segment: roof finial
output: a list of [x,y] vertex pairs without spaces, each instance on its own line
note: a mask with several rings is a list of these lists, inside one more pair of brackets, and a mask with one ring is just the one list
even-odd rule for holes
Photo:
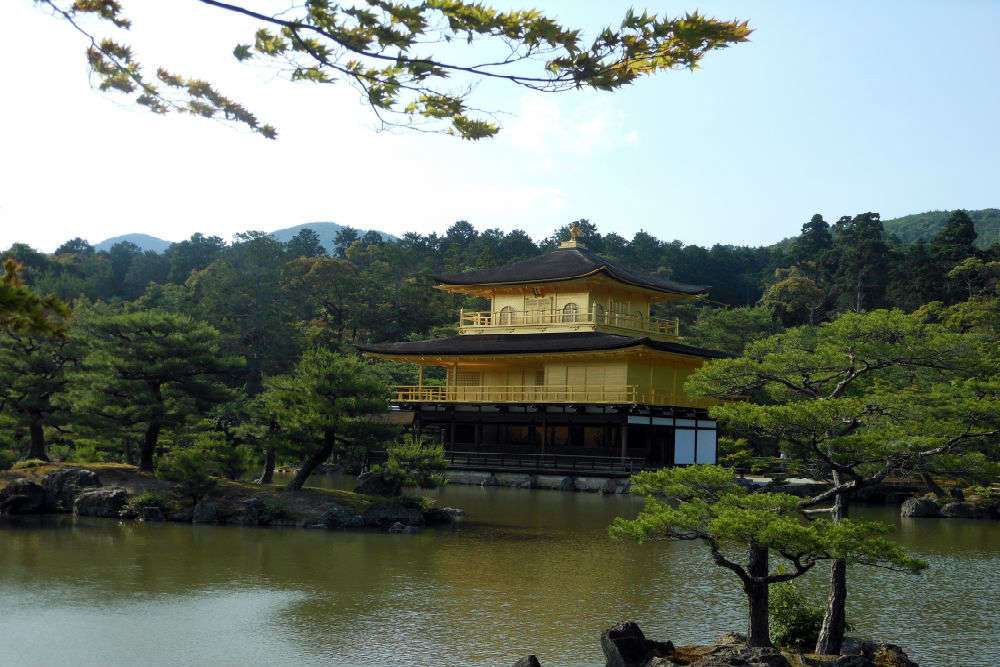
[[587,247],[581,242],[577,238],[583,234],[582,228],[577,222],[573,222],[569,228],[570,240],[560,243],[559,248],[583,248]]

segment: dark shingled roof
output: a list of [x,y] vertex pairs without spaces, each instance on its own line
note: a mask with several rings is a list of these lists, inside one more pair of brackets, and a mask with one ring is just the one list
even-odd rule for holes
[[573,333],[457,335],[447,338],[410,342],[400,342],[380,344],[356,345],[357,349],[363,352],[393,355],[417,355],[440,356],[478,354],[515,354],[615,350],[643,345],[657,350],[709,359],[729,357],[728,353],[694,347],[678,343],[655,340],[648,337],[635,337],[595,332]]
[[616,264],[585,248],[561,248],[549,253],[492,269],[487,269],[457,274],[431,276],[443,285],[514,284],[529,282],[542,282],[567,280],[600,271],[604,272],[618,281],[661,292],[693,295],[705,293],[710,289],[706,286],[685,284],[635,271]]

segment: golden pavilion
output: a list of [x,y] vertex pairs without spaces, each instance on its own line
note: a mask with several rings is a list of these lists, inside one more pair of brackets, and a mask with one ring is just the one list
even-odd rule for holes
[[[460,311],[458,335],[442,339],[357,346],[368,356],[419,364],[418,384],[393,388],[393,407],[417,431],[440,433],[448,451],[555,455],[596,461],[602,458],[628,459],[641,467],[716,461],[716,423],[707,416],[708,402],[688,396],[683,388],[686,377],[706,360],[726,355],[680,343],[677,320],[651,317],[651,305],[656,302],[703,299],[709,288],[644,274],[612,262],[590,251],[577,239],[579,229],[571,229],[572,238],[548,254],[491,269],[435,277],[437,289],[482,297],[490,301],[489,311]],[[424,382],[425,366],[445,367],[446,379],[442,385]]]

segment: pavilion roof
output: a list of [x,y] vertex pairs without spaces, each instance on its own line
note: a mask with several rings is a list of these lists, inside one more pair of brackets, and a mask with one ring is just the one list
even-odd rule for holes
[[574,332],[566,333],[456,335],[452,337],[419,341],[372,344],[360,344],[356,346],[359,351],[382,355],[423,356],[497,355],[510,354],[571,352],[614,350],[643,346],[656,350],[689,356],[710,359],[731,356],[724,352],[700,348],[674,342],[662,341],[642,336],[635,337],[596,332]]
[[687,284],[633,270],[612,262],[583,246],[560,248],[546,254],[494,268],[462,273],[431,276],[444,286],[503,285],[565,281],[602,273],[617,281],[664,293],[691,295],[708,293],[709,286]]

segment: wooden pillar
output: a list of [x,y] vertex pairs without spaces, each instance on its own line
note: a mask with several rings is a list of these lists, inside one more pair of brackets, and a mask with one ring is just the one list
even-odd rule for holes
[[548,429],[547,412],[543,412],[542,427],[541,445],[541,449],[540,453],[544,455],[548,439]]
[[422,364],[419,365],[418,384],[418,388],[422,389],[424,384],[425,374],[425,366]]
[[621,426],[621,457],[624,458],[627,456],[628,438],[628,423],[626,418],[626,422]]

